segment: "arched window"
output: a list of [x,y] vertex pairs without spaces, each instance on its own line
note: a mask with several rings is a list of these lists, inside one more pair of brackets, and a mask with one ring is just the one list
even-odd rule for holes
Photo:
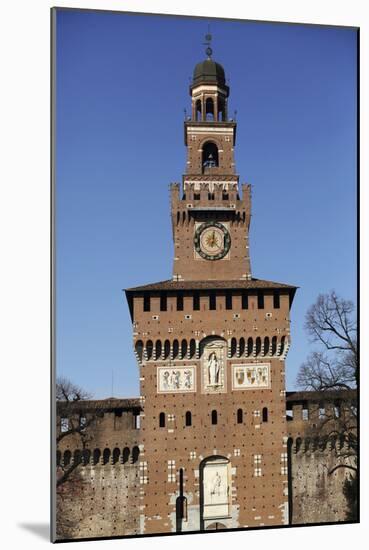
[[100,449],[95,449],[93,453],[93,464],[95,465],[99,464],[101,456],[101,453]]
[[234,357],[236,355],[237,343],[237,342],[236,338],[232,338],[231,341],[231,357]]
[[57,466],[60,466],[61,462],[61,456],[62,458],[61,451],[59,450],[57,450],[56,455],[56,462]]
[[245,350],[245,339],[242,337],[241,336],[239,343],[239,355],[241,358],[244,354]]
[[215,143],[211,142],[207,142],[203,145],[202,162],[203,169],[216,167],[220,164],[219,163],[218,149]]
[[196,108],[196,117],[195,115],[196,121],[201,121],[202,117],[201,100],[197,100],[196,103],[195,110]]
[[72,455],[71,452],[72,451],[66,450],[64,453],[64,458],[63,463],[64,461],[64,466],[68,466],[70,464]]
[[261,352],[261,339],[262,338],[258,337],[256,339],[256,355],[259,355]]
[[165,427],[165,413],[163,412],[162,411],[159,415],[159,427],[161,428]]
[[212,425],[216,425],[217,423],[218,418],[217,416],[217,412],[216,410],[212,410],[211,415],[211,421]]
[[136,463],[139,457],[140,451],[138,446],[134,446],[132,450],[132,463]]
[[178,340],[174,340],[173,343],[173,357],[174,359],[177,358],[179,351],[179,345]]
[[238,424],[242,424],[243,422],[243,411],[242,409],[238,409],[237,412],[237,422]]
[[89,464],[91,456],[91,451],[88,449],[83,449],[82,454],[82,461],[84,465],[85,465]]
[[206,120],[213,121],[214,119],[214,103],[212,98],[207,98],[206,101]]
[[219,99],[218,100],[218,121],[225,121],[225,104],[223,100]]
[[267,355],[269,353],[270,345],[270,341],[269,337],[265,337],[264,340],[264,355]]
[[77,449],[77,450],[74,451],[74,464],[80,464],[82,461],[82,455],[81,451]]
[[126,446],[123,450],[122,454],[123,462],[124,463],[128,462],[130,454],[130,449],[127,447]]
[[159,359],[161,357],[162,351],[162,344],[160,340],[157,340],[155,345],[155,349],[156,359]]
[[103,464],[105,465],[109,463],[111,453],[110,450],[111,449],[105,448],[103,452]]
[[187,353],[187,342],[184,338],[181,343],[181,352],[182,358],[185,358]]
[[142,361],[143,351],[143,344],[142,340],[138,340],[135,345],[135,349],[140,362]]
[[282,336],[281,340],[280,351],[280,355],[282,355],[285,347],[285,343],[286,337],[284,336]]
[[268,422],[268,411],[267,407],[264,407],[262,410],[262,421],[264,422]]
[[274,356],[276,354],[277,348],[277,337],[275,336],[273,336],[272,341],[272,355]]
[[153,350],[153,342],[150,340],[148,340],[146,344],[146,348],[147,360],[150,360],[152,358]]
[[185,425],[187,426],[191,426],[192,424],[192,415],[190,411],[187,411],[185,415]]
[[193,339],[191,339],[190,342],[190,358],[193,358],[195,356],[196,352],[196,341]]
[[118,448],[114,448],[113,453],[113,464],[115,464],[119,462],[120,453],[120,449]]
[[170,352],[170,342],[169,340],[165,340],[164,347],[164,359],[165,359],[169,358]]
[[247,341],[247,355],[250,356],[252,355],[253,349],[253,340],[250,336]]

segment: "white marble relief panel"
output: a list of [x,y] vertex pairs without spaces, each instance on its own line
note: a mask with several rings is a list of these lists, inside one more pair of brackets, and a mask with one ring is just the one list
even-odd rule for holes
[[270,388],[270,364],[242,364],[232,365],[232,389],[236,390],[239,389],[253,389],[255,388],[266,389]]
[[204,519],[227,517],[229,514],[230,490],[229,475],[229,463],[224,461],[224,459],[220,459],[218,460],[209,462],[204,466],[203,475],[203,515]]
[[157,393],[171,393],[175,392],[179,393],[188,392],[196,392],[196,366],[183,366],[179,367],[175,366],[169,367],[157,367]]
[[203,350],[201,362],[202,362],[202,385],[204,393],[222,393],[226,392],[226,342],[223,340],[217,339],[219,340],[214,340],[205,345]]

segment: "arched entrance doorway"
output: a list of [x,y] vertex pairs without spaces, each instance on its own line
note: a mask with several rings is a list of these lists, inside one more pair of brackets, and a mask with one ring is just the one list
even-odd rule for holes
[[212,456],[204,459],[200,465],[200,530],[217,529],[221,529],[225,528],[224,524],[219,520],[231,517],[231,465],[229,460],[222,456]]
[[213,522],[215,523],[211,523],[210,525],[206,527],[206,530],[219,530],[226,529],[226,526],[223,524],[219,522]]

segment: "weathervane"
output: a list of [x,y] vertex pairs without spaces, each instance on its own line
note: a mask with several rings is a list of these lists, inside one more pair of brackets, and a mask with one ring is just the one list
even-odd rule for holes
[[210,46],[212,38],[212,36],[210,33],[210,25],[208,25],[208,32],[205,36],[205,43],[204,41],[203,45],[207,46],[206,51],[205,49],[206,54],[208,57],[208,59],[211,59],[211,56],[213,52],[212,48]]

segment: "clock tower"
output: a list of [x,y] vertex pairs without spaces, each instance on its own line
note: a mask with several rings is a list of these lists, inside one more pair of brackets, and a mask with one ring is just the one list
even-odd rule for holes
[[285,412],[285,359],[290,343],[290,310],[296,287],[252,277],[249,252],[249,235],[251,204],[250,185],[240,184],[235,165],[236,121],[228,116],[229,89],[223,67],[212,59],[212,51],[208,42],[205,60],[195,66],[190,92],[192,114],[184,121],[184,137],[187,150],[187,167],[181,183],[171,185],[171,212],[174,249],[173,274],[171,279],[125,290],[133,324],[134,346],[140,372],[140,392],[143,409],[141,420],[141,448],[139,469],[141,533],[159,533],[288,524],[288,481],[287,434]]

